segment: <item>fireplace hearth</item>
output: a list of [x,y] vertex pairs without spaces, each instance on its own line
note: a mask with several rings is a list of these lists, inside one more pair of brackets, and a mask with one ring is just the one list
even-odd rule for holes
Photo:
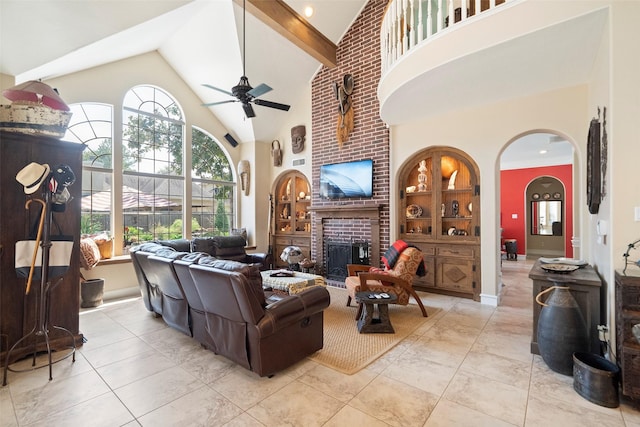
[[344,241],[326,240],[325,245],[325,256],[324,254],[326,278],[332,280],[342,281],[348,276],[347,268],[347,264],[357,264],[370,265],[369,250],[369,243],[361,241],[346,242]]

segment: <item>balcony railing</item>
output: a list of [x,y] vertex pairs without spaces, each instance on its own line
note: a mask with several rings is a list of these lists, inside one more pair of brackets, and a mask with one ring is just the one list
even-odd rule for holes
[[[382,63],[382,70],[383,74],[398,60],[406,53],[424,41],[438,33],[492,9],[508,0],[391,0],[382,22],[381,35]],[[466,3],[466,7],[461,6]]]

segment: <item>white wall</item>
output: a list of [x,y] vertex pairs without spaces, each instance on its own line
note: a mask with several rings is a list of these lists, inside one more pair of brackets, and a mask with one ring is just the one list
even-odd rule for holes
[[[475,160],[480,169],[481,201],[481,263],[482,285],[481,296],[489,301],[497,295],[500,283],[499,274],[499,247],[500,243],[499,216],[499,169],[501,152],[512,140],[529,131],[553,131],[566,136],[577,145],[577,150],[583,152],[586,145],[586,130],[589,120],[587,109],[587,86],[578,86],[499,103],[484,107],[446,114],[402,125],[391,126],[391,167],[394,180],[399,179],[397,172],[408,158],[421,149],[431,146],[451,146],[463,150]],[[391,207],[391,224],[398,224],[396,205]],[[392,186],[392,205],[398,198],[397,189]],[[397,236],[397,227],[392,230],[391,241]],[[581,164],[576,164],[575,168],[581,171]]]
[[[634,221],[634,207],[640,206],[640,187],[639,183],[640,161],[640,85],[637,80],[640,75],[640,56],[638,52],[637,41],[640,37],[640,30],[638,26],[640,19],[640,2],[634,1],[614,2],[611,8],[611,30],[609,43],[610,59],[607,70],[610,76],[609,89],[609,107],[607,112],[608,146],[608,195],[605,199],[599,214],[604,220],[609,219],[610,229],[607,245],[602,251],[604,260],[610,262],[600,263],[600,256],[593,260],[608,285],[607,292],[610,303],[608,309],[608,324],[612,343],[615,349],[615,338],[614,269],[623,269],[624,261],[623,255],[631,242],[640,239],[640,222]],[[632,259],[637,261],[640,257],[640,250],[635,250]],[[637,266],[630,266],[631,269],[638,270]]]

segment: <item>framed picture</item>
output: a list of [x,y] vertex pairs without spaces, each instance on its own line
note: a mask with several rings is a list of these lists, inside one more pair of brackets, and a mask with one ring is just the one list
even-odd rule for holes
[[600,120],[593,118],[590,123],[588,135],[587,150],[587,203],[590,214],[598,214],[601,197],[601,162],[600,129]]

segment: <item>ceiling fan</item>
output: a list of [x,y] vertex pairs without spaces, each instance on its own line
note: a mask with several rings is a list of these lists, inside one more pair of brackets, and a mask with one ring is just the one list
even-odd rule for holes
[[252,118],[256,116],[251,104],[263,106],[280,110],[287,111],[291,108],[289,105],[273,102],[257,98],[273,89],[271,87],[263,83],[254,88],[249,84],[249,80],[246,76],[246,59],[245,55],[246,49],[246,8],[245,6],[246,0],[243,0],[243,49],[242,53],[243,59],[243,73],[238,84],[231,89],[231,92],[208,84],[203,84],[203,86],[237,98],[223,101],[201,104],[204,106],[211,106],[234,102],[241,102],[244,111],[247,118]]

